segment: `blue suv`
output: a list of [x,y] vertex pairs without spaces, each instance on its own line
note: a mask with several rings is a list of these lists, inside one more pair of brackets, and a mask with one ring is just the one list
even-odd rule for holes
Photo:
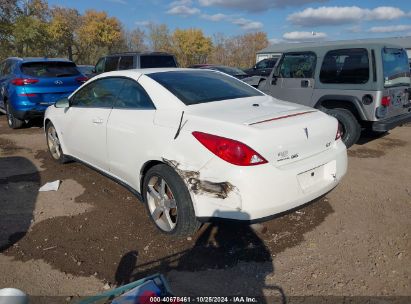
[[7,121],[10,128],[16,129],[22,127],[24,123],[30,120],[43,117],[46,108],[51,105],[60,98],[67,96],[88,79],[79,71],[74,62],[65,59],[47,58],[8,58],[0,63],[0,112],[7,114]]

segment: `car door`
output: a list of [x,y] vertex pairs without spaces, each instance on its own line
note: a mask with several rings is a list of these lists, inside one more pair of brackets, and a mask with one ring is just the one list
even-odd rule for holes
[[107,123],[115,100],[123,82],[122,78],[109,77],[98,79],[88,84],[70,98],[70,106],[65,112],[64,120],[66,124],[64,128],[63,138],[67,153],[101,170],[108,171],[109,168],[107,159],[106,132]]
[[268,84],[269,94],[279,99],[306,105],[311,105],[312,96],[314,87],[314,75],[316,63],[316,55],[311,52],[295,52],[284,54],[271,77],[270,76]]
[[125,77],[121,91],[116,100],[107,125],[107,138],[108,156],[110,163],[110,170],[113,175],[138,189],[139,181],[139,170],[148,158],[147,152],[149,149],[147,143],[152,136],[155,136],[153,132],[153,122],[155,111],[155,106],[144,89],[137,81]]

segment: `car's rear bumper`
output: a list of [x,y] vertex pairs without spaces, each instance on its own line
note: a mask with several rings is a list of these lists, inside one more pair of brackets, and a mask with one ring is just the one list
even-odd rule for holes
[[[264,220],[305,204],[322,196],[334,188],[345,174],[347,169],[347,157],[345,145],[339,140],[332,149],[293,163],[279,167],[269,164],[252,167],[238,167],[230,165],[219,159],[214,159],[200,170],[200,183],[191,180],[188,184],[194,205],[196,216],[203,221],[217,218],[238,220],[254,222]],[[319,177],[311,184],[310,176],[314,170]],[[216,172],[222,172],[215,178],[210,177]],[[211,190],[218,190],[220,186],[222,190],[218,193]],[[203,189],[209,186],[209,191]],[[208,183],[214,183],[211,187]]]
[[45,110],[41,111],[42,110],[14,110],[13,113],[13,115],[17,118],[21,120],[27,120],[40,118],[44,117]]
[[386,119],[374,122],[373,122],[372,126],[372,130],[378,132],[385,132],[390,130],[400,125],[402,125],[411,122],[411,112],[404,114]]

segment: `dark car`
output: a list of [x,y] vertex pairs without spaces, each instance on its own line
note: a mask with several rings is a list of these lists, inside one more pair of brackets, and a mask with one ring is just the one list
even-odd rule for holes
[[195,64],[187,67],[190,68],[204,68],[209,66],[213,66],[213,64]]
[[204,69],[208,69],[215,70],[226,73],[227,74],[235,77],[239,79],[243,79],[244,78],[249,77],[249,75],[245,73],[245,72],[238,68],[228,67],[229,66],[211,65],[207,65],[199,68]]
[[14,129],[22,127],[25,122],[33,119],[42,117],[47,107],[55,103],[57,100],[69,95],[83,83],[88,80],[77,68],[75,63],[66,59],[48,58],[16,58],[12,57],[5,60],[0,63],[0,111],[8,115],[7,120],[9,127]]
[[113,54],[100,58],[97,63],[95,67],[95,74],[99,74],[105,72],[117,70],[137,69],[144,68],[163,68],[168,67],[172,68],[178,66],[176,58],[172,54],[161,52],[127,52],[125,53],[121,53]]
[[269,76],[276,63],[278,59],[279,58],[273,57],[271,58],[264,59],[260,61],[257,64],[251,68],[244,70],[244,72],[248,74],[250,76]]
[[77,67],[81,73],[89,78],[93,77],[95,75],[94,70],[95,67],[92,65],[77,65]]

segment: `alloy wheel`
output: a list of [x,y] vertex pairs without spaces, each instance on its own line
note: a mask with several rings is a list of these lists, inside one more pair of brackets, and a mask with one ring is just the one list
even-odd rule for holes
[[162,177],[158,176],[152,176],[149,181],[146,195],[147,199],[148,209],[149,207],[150,214],[157,226],[162,230],[166,232],[172,232],[176,226],[178,215],[176,201],[172,192],[168,184]]
[[47,141],[50,152],[53,158],[57,160],[60,159],[61,154],[61,150],[60,143],[58,138],[57,133],[54,127],[54,126],[51,125],[48,129],[47,132]]

